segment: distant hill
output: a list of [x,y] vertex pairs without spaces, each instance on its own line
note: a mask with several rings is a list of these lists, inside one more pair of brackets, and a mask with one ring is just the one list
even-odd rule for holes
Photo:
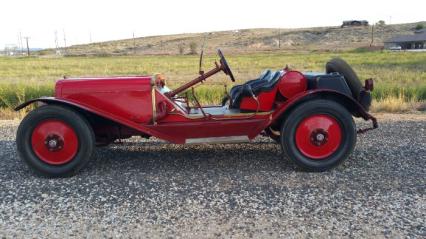
[[[148,55],[166,55],[190,54],[190,45],[195,43],[197,52],[206,36],[207,38],[205,48],[208,53],[214,52],[216,48],[221,48],[227,53],[239,53],[269,51],[277,50],[290,51],[338,51],[369,47],[371,42],[372,26],[364,27],[350,27],[342,28],[338,26],[330,27],[303,28],[297,29],[248,29],[202,33],[181,34],[160,36],[153,36],[96,43],[71,46],[62,51],[69,55]],[[381,26],[374,26],[374,40],[373,45],[376,49],[382,47],[385,40],[396,35],[407,34],[412,34],[417,24],[422,24],[426,26],[426,21],[414,23],[385,25]],[[39,52],[41,54],[54,54],[55,50],[50,49]]]

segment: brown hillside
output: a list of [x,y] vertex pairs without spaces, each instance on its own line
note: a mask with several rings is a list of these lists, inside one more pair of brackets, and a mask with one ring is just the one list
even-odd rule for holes
[[[66,49],[66,55],[127,55],[138,54],[136,55],[168,54],[173,55],[180,54],[180,48],[183,48],[183,54],[190,54],[190,43],[196,43],[198,52],[205,36],[207,36],[206,46],[206,50],[209,54],[217,48],[221,48],[228,53],[241,53],[277,50],[290,51],[336,51],[356,49],[369,46],[371,41],[371,26],[367,27],[349,27],[345,28],[335,27],[325,27],[294,29],[249,29],[203,33],[182,34],[159,36],[154,36],[104,42],[71,46]],[[418,23],[409,23],[405,24],[399,24],[379,26],[374,26],[374,41],[373,45],[379,48],[383,46],[383,42],[393,36],[404,34],[412,34],[415,27]],[[52,54],[54,50],[46,50],[40,54]],[[426,22],[422,23],[426,26]]]

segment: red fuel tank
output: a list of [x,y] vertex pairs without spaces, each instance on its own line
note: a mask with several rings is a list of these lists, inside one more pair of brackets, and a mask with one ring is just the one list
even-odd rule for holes
[[282,77],[279,83],[278,89],[281,94],[282,95],[288,99],[292,98],[294,96],[299,93],[307,90],[307,80],[303,74],[297,71],[287,71]]

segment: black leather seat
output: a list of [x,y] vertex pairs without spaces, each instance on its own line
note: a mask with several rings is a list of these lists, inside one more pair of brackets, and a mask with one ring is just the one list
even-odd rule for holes
[[267,70],[261,74],[259,78],[245,82],[244,84],[235,86],[230,90],[231,102],[230,108],[239,108],[241,101],[243,97],[250,97],[254,95],[258,95],[261,92],[268,91],[272,90],[279,79],[282,71],[277,71],[273,73],[271,70]]

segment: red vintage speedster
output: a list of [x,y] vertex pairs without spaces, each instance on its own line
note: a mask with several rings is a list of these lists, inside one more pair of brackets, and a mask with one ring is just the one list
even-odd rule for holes
[[152,136],[176,144],[231,143],[248,142],[259,135],[268,136],[280,144],[285,155],[303,169],[311,171],[324,171],[337,165],[347,158],[355,146],[357,130],[352,116],[373,121],[373,129],[377,127],[376,119],[367,112],[371,103],[370,93],[373,88],[373,81],[368,79],[363,87],[355,73],[347,63],[337,57],[327,63],[325,73],[304,73],[286,68],[275,71],[267,70],[256,79],[234,86],[224,98],[221,106],[201,106],[195,95],[188,97],[189,89],[213,75],[222,71],[234,81],[234,76],[222,52],[218,50],[220,60],[213,69],[207,72],[201,71],[197,78],[173,90],[168,89],[161,75],[150,76],[67,78],[56,82],[54,97],[43,97],[31,100],[15,108],[19,110],[36,102],[37,107],[24,118],[19,126],[16,139],[19,156],[38,174],[50,177],[63,177],[73,175],[87,164],[95,147],[107,145],[121,139],[137,136],[148,138]]

